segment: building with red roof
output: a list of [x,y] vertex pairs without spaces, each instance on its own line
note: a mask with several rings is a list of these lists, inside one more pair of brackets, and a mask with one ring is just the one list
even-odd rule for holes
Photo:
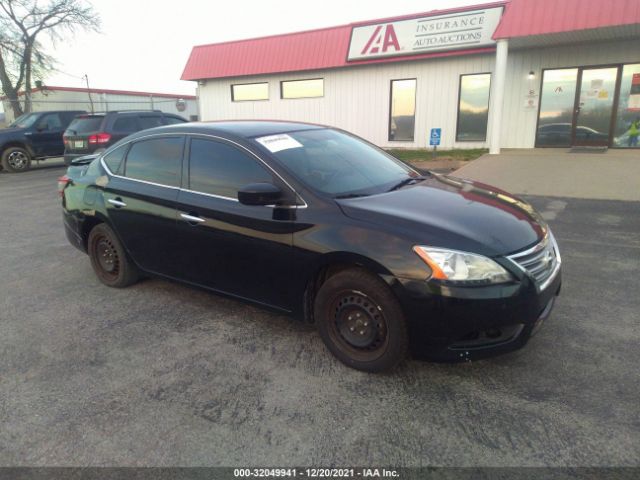
[[496,154],[502,146],[512,148],[590,146],[635,147],[630,126],[640,115],[640,3],[636,0],[562,0],[507,0],[477,5],[374,20],[321,29],[193,47],[181,78],[198,83],[199,110],[202,120],[265,118],[314,122],[335,126],[354,132],[383,147],[424,148],[435,142],[442,148],[490,148]]

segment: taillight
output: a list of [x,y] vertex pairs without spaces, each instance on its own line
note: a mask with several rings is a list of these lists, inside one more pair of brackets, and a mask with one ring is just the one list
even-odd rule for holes
[[67,136],[63,136],[63,142],[65,146],[67,146],[69,142],[69,138]]
[[71,183],[71,179],[66,175],[64,175],[58,178],[58,192],[61,198],[62,197],[64,196],[64,189],[65,189],[67,185]]
[[107,133],[97,133],[99,134],[90,135],[88,140],[89,144],[103,144],[108,143],[111,139],[111,135]]

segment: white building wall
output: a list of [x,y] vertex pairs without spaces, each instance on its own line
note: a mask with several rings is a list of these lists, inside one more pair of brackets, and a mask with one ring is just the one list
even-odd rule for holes
[[[270,119],[304,121],[340,127],[363,137],[380,146],[398,148],[428,148],[428,135],[430,128],[442,127],[441,148],[487,148],[487,142],[455,142],[459,80],[461,74],[492,72],[494,65],[494,53],[402,62],[298,73],[208,80],[198,88],[201,120],[248,119]],[[585,44],[539,49],[522,49],[509,52],[505,93],[502,147],[529,148],[534,146],[537,109],[528,109],[524,107],[526,93],[531,87],[539,94],[542,69],[563,67],[638,62],[637,41],[632,40],[596,44]],[[388,140],[388,123],[390,100],[390,80],[417,78],[415,142],[392,142]],[[324,97],[308,99],[280,99],[280,81],[324,77]],[[237,83],[252,83],[269,81],[270,97],[269,101],[231,102],[231,85]],[[528,79],[529,71],[535,71],[534,81]]]
[[[142,95],[141,96],[103,93],[91,93],[91,99],[93,103],[93,111],[100,112],[118,110],[147,110],[156,109],[168,113],[174,113],[188,119],[192,116],[198,116],[198,106],[196,99],[185,99],[186,105],[186,111],[179,112],[176,106],[176,101],[181,97],[177,96],[172,98]],[[92,111],[88,93],[72,91],[52,90],[43,92],[39,91],[32,94],[33,108],[34,112],[57,110],[67,111],[72,110],[83,110],[88,112]],[[2,101],[7,117],[7,123],[11,123],[14,119],[13,112],[8,101]]]

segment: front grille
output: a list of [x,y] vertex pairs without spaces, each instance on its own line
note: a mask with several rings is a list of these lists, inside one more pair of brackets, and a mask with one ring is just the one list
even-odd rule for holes
[[514,254],[508,257],[533,277],[539,289],[543,290],[554,277],[561,262],[558,248],[550,230],[543,240],[534,247],[526,251]]

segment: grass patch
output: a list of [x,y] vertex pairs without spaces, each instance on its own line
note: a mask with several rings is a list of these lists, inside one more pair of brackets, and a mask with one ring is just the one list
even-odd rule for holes
[[[473,160],[488,152],[488,149],[455,149],[453,150],[437,150],[436,159],[448,159],[464,161],[468,161]],[[432,149],[386,149],[387,152],[399,159],[403,161],[427,161],[433,159],[433,153]]]

